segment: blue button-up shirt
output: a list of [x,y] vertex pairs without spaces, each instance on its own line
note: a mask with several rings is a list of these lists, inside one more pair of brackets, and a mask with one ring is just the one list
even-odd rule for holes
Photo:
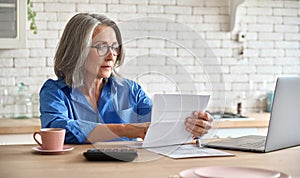
[[[54,80],[50,79],[45,82],[40,91],[40,108],[41,116],[40,116],[42,128],[65,128],[66,132],[65,143],[85,143],[86,140],[91,131],[99,124],[120,123],[134,123],[149,122],[151,117],[151,111],[152,103],[150,99],[143,90],[136,82],[126,79],[117,79],[111,76],[102,90],[98,105],[98,109],[97,113],[88,102],[83,94],[78,89],[69,87],[66,84],[62,79]],[[121,139],[125,140],[128,138],[123,138]]]

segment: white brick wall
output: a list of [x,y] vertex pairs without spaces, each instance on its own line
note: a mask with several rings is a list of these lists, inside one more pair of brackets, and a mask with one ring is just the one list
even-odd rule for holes
[[[106,0],[33,0],[34,9],[37,13],[36,21],[38,28],[38,34],[34,35],[31,31],[27,31],[27,49],[14,49],[0,50],[0,91],[7,88],[11,93],[19,82],[24,82],[29,85],[30,92],[36,94],[45,80],[50,77],[55,78],[53,70],[53,58],[57,44],[67,21],[78,12],[95,12],[105,14],[121,24],[126,48],[126,54],[128,62],[121,71],[125,76],[137,80],[151,96],[155,92],[180,92],[193,93],[188,89],[191,84],[197,87],[198,93],[206,90],[211,93],[212,82],[216,88],[212,103],[221,103],[225,96],[227,101],[234,101],[244,92],[248,93],[247,111],[256,111],[262,109],[257,107],[258,98],[273,89],[276,77],[280,75],[300,75],[300,3],[296,0],[248,0],[238,8],[236,27],[233,32],[228,32],[229,26],[228,1],[223,0]],[[143,21],[137,23],[132,19],[154,17],[164,20],[160,21],[147,23]],[[244,43],[237,42],[237,35],[241,31],[247,35]],[[244,49],[244,56],[239,56],[241,45]],[[253,88],[250,89],[249,81],[253,81]],[[157,70],[162,73],[150,73]],[[215,57],[211,56],[210,51],[214,53]],[[141,39],[132,39],[139,36]],[[209,46],[212,50],[206,51]]]

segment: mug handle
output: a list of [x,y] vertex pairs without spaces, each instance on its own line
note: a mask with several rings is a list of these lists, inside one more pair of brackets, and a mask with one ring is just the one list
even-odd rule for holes
[[43,147],[41,143],[36,139],[36,135],[39,134],[41,137],[41,133],[37,131],[38,132],[34,132],[33,137],[36,143],[42,148]]

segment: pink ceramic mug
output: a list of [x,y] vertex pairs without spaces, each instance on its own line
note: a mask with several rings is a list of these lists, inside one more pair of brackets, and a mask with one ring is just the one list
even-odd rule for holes
[[[42,149],[45,150],[63,150],[64,141],[65,135],[65,129],[59,128],[44,128],[39,131],[34,132],[33,137],[37,144],[39,144]],[[37,134],[39,134],[41,138],[42,143],[37,140],[36,137]]]

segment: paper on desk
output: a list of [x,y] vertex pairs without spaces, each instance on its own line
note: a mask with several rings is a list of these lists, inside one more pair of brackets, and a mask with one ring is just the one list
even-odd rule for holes
[[173,158],[177,159],[182,158],[204,157],[224,156],[234,156],[233,154],[229,153],[214,149],[203,147],[199,147],[193,144],[187,144],[183,145],[176,145],[161,147],[152,148],[148,148],[147,150]]
[[149,147],[154,147],[170,145],[185,143],[192,141],[192,135],[185,130],[185,119],[189,116],[191,116],[194,111],[204,111],[208,104],[209,99],[210,95],[195,95],[173,94],[155,94],[153,101],[153,105],[151,121],[151,125],[150,125],[144,140],[142,147],[146,148]]

